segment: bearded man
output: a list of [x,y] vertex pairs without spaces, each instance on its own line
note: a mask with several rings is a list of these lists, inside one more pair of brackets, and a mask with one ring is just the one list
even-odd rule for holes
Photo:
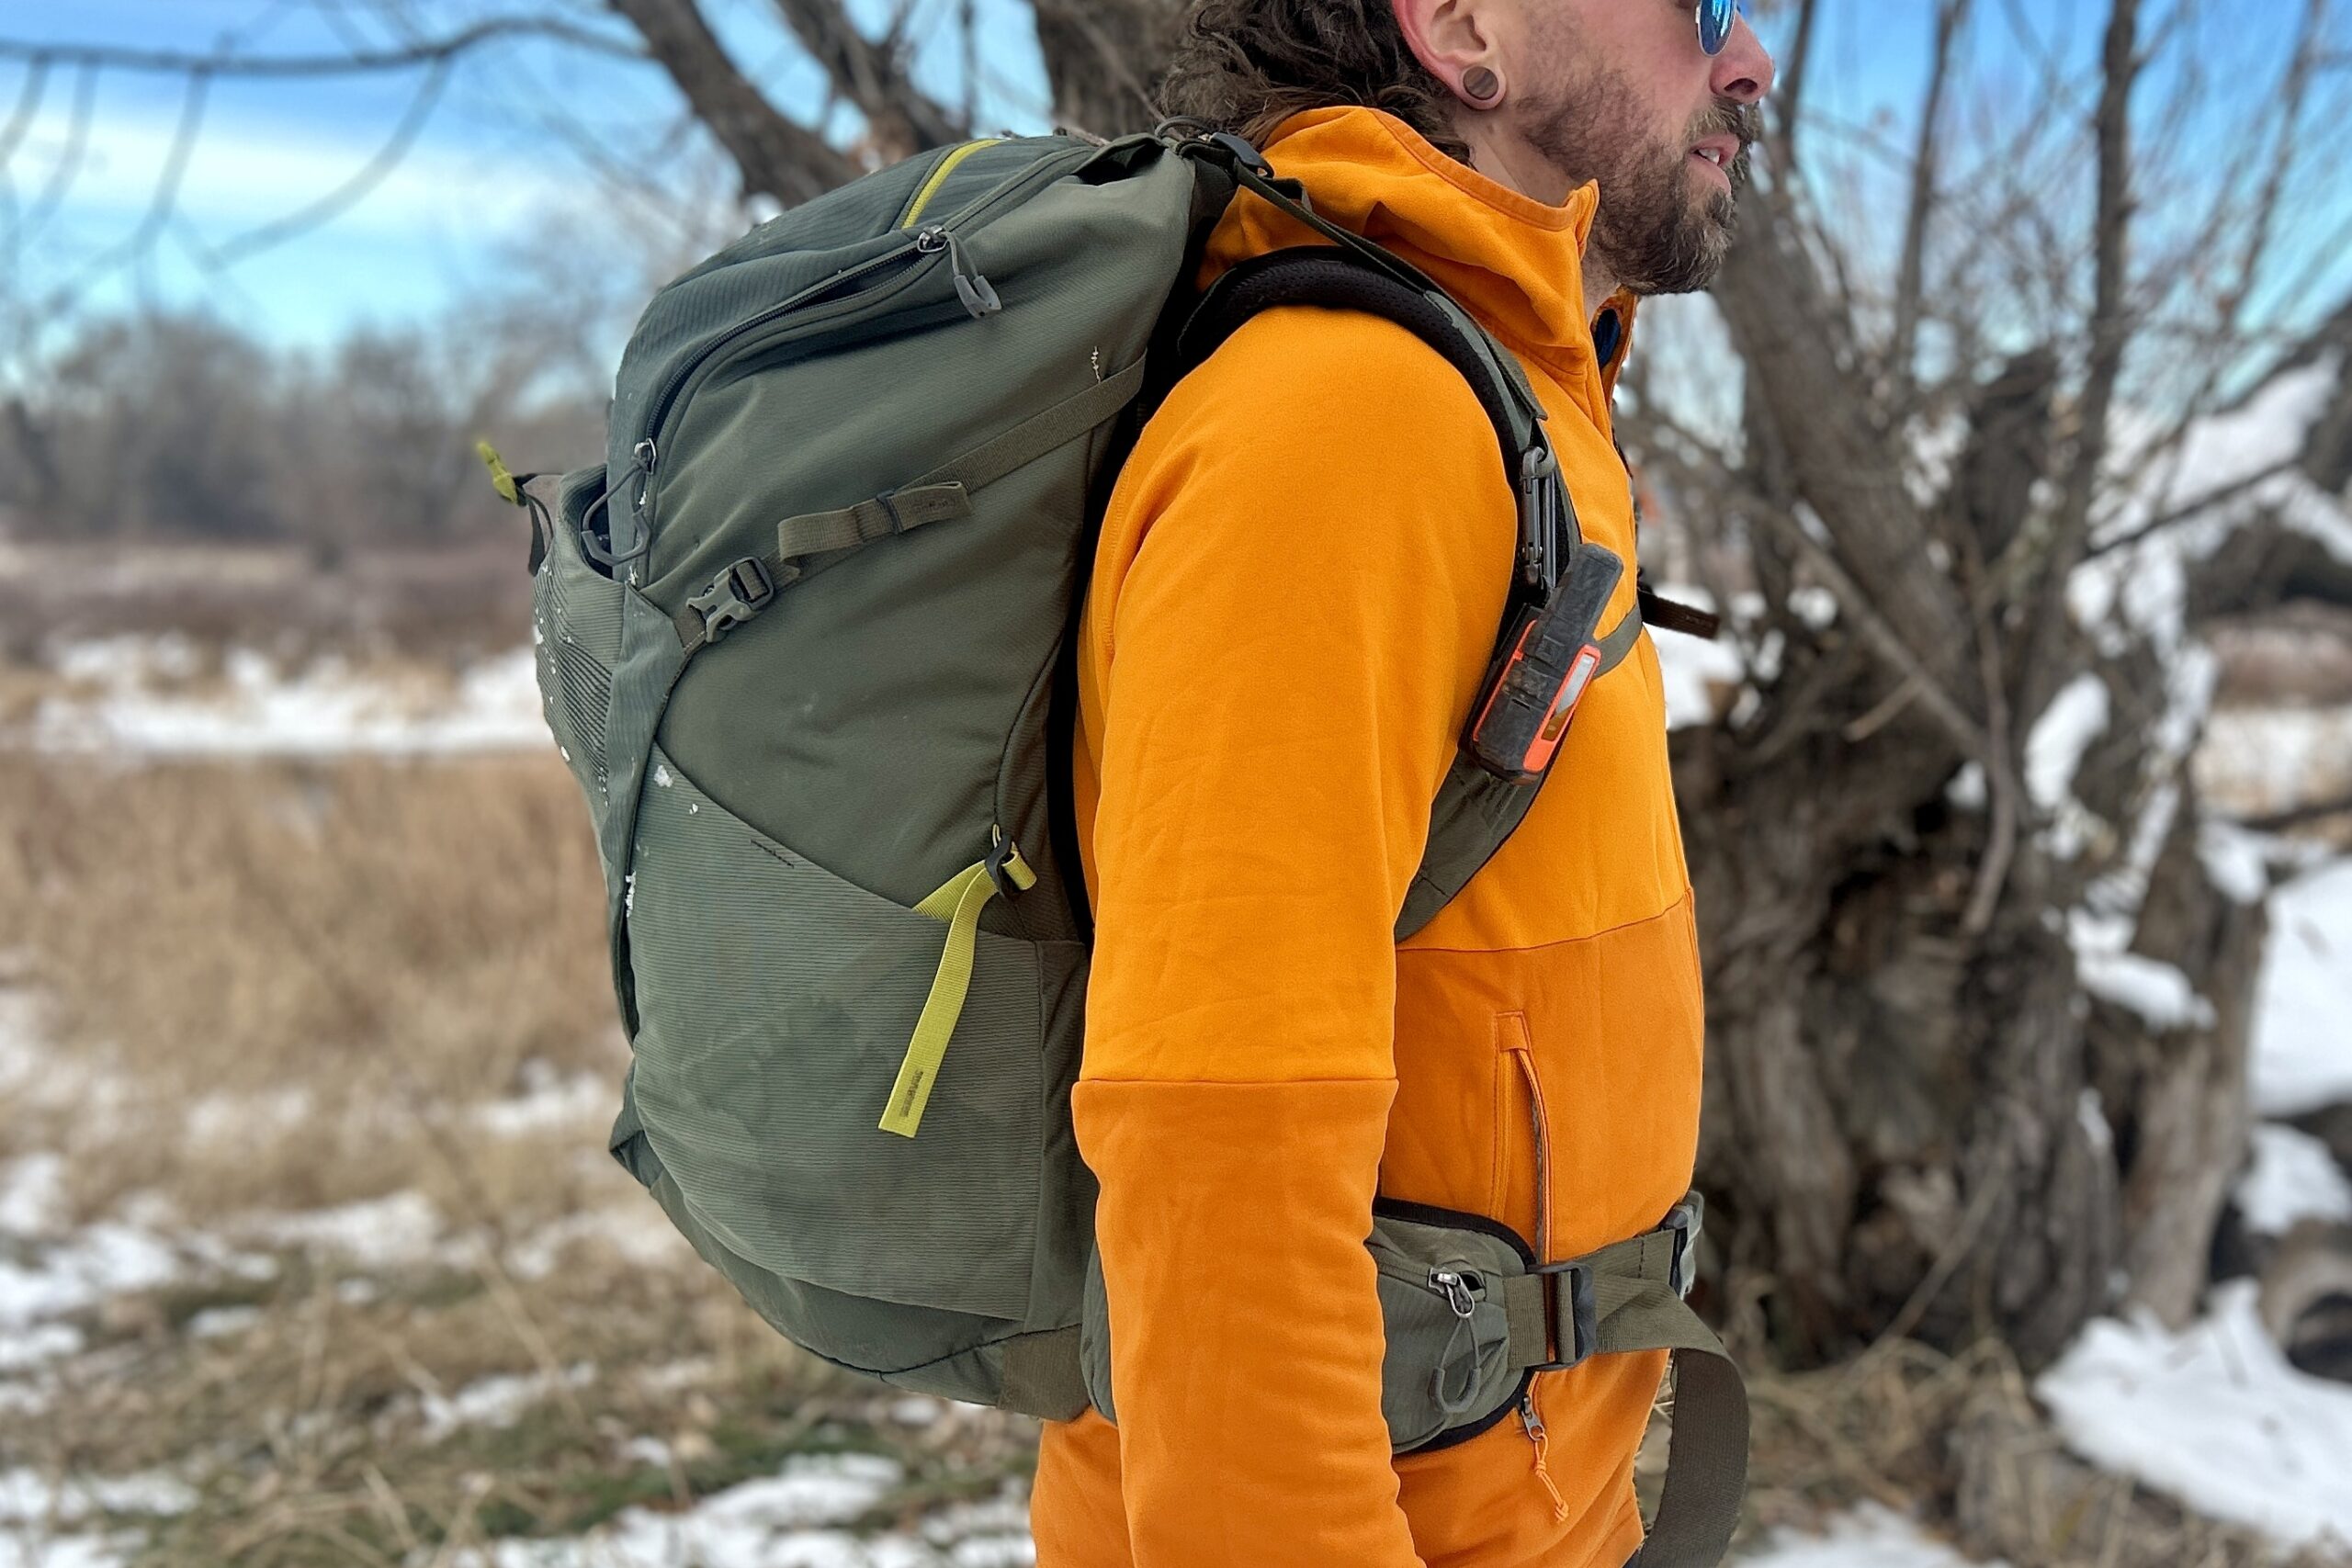
[[[1096,929],[1075,1129],[1102,1190],[1096,1222],[1117,1415],[1046,1425],[1032,1505],[1040,1568],[1618,1568],[1644,1547],[1632,1468],[1667,1361],[1662,1352],[1602,1355],[1534,1376],[1490,1426],[1442,1447],[1394,1456],[1381,1403],[1385,1329],[1366,1241],[1375,1195],[1500,1223],[1544,1261],[1570,1259],[1659,1227],[1691,1179],[1701,1102],[1702,1006],[1690,896],[1668,774],[1663,686],[1648,638],[1587,693],[1524,825],[1440,916],[1400,946],[1393,929],[1430,832],[1430,810],[1487,673],[1513,570],[1519,511],[1485,412],[1463,376],[1413,333],[1374,315],[1291,306],[1254,317],[1179,386],[1148,424],[1110,502],[1084,615],[1073,783]],[[1164,107],[1251,141],[1317,211],[1419,266],[1517,357],[1540,398],[1582,532],[1629,564],[1602,625],[1623,626],[1634,604],[1635,521],[1611,410],[1640,297],[1705,288],[1724,261],[1772,62],[1728,0],[1204,0],[1191,14]],[[1214,232],[1204,276],[1317,236],[1246,193]]]

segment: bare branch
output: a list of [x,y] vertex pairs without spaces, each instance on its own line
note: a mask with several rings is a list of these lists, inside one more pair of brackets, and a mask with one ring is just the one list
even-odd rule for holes
[[34,60],[28,63],[17,103],[5,125],[0,125],[0,170],[6,170],[30,127],[42,100],[51,62],[46,60]]
[[2160,532],[2201,516],[2301,466],[2299,455],[2286,457],[2213,488],[2121,534],[2096,542],[2086,550],[2085,559],[2094,559],[2135,546]]
[[1813,538],[1795,516],[1768,506],[1760,513],[1838,598],[1841,611],[1862,631],[1864,640],[1916,694],[1965,757],[1984,760],[1991,750],[1984,731],[1925,662],[1910,641],[1876,608],[1868,593],[1825,547]]
[[1804,90],[1820,0],[1802,0],[1790,53],[1771,99],[1779,169],[1786,177],[1794,177],[1798,165],[1796,138],[1804,108]]
[[741,171],[745,194],[764,193],[789,206],[808,200],[849,181],[864,171],[820,135],[780,113],[745,76],[726,52],[692,0],[607,0],[612,8],[637,28],[648,49]]
[[188,74],[178,124],[146,213],[131,233],[90,260],[63,286],[58,306],[69,304],[98,279],[145,254],[167,229],[175,212],[178,192],[200,134],[212,81],[210,73],[198,67]]
[[74,96],[69,117],[65,144],[40,195],[22,216],[21,241],[36,237],[62,205],[86,156],[96,112],[96,96],[99,71],[85,64],[78,73]]
[[2019,672],[2026,698],[2018,705],[2025,715],[2037,715],[2060,683],[2064,662],[2054,656],[2066,632],[2066,584],[2087,546],[2098,475],[2109,446],[2109,418],[2130,335],[2127,265],[2132,210],[2131,102],[2146,58],[2139,49],[2140,0],[2113,0],[2103,49],[2103,86],[2095,123],[2098,146],[2098,201],[2094,232],[2095,276],[2088,369],[2080,401],[2076,443],[2047,549],[2038,566],[2039,611],[2029,631],[2028,656]]
[[866,39],[852,20],[842,0],[773,0],[774,6],[808,53],[826,73],[839,93],[855,106],[872,128],[878,153],[893,160],[965,139],[968,127],[916,86],[893,42],[877,44]]
[[1920,547],[1927,524],[1905,480],[1899,444],[1889,440],[1868,401],[1852,395],[1859,355],[1850,318],[1825,299],[1819,271],[1796,237],[1791,192],[1756,186],[1744,203],[1740,234],[1715,296],[1752,378],[1750,394],[1789,459],[1792,491],[1810,502],[1837,544],[1839,558],[1863,595],[1907,643],[1903,662],[1925,668],[1938,691],[1964,690],[1973,680],[1968,618],[1951,581]]
[[359,51],[335,55],[254,56],[227,53],[206,54],[0,39],[0,58],[149,73],[273,77],[341,75],[406,70],[456,57],[498,39],[537,37],[624,59],[642,60],[642,54],[609,35],[558,18],[524,17],[490,18],[439,39],[423,40],[399,49]]
[[217,272],[250,255],[288,241],[333,220],[366,197],[397,168],[430,119],[450,78],[455,62],[450,56],[435,62],[392,133],[360,171],[322,197],[294,213],[236,236],[206,253],[203,263],[208,272]]
[[1957,46],[1971,12],[1972,0],[1939,0],[1931,72],[1919,123],[1901,261],[1898,269],[1894,329],[1887,357],[1891,384],[1898,389],[1897,409],[1907,406],[1917,385],[1915,361],[1924,286],[1926,238],[1936,203],[1944,105]]

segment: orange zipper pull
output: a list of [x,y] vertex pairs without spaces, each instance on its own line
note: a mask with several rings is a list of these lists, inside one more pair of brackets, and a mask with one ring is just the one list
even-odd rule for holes
[[1547,1435],[1546,1430],[1534,1407],[1532,1382],[1521,1399],[1520,1413],[1523,1426],[1534,1448],[1534,1472],[1553,1502],[1555,1522],[1566,1522],[1569,1509],[1548,1474],[1545,1457]]

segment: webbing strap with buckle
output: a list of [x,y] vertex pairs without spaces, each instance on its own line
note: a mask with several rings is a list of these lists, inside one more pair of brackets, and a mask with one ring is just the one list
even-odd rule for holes
[[1540,1372],[1575,1367],[1595,1355],[1662,1350],[1670,1351],[1676,1383],[1672,1440],[1663,1494],[1646,1543],[1629,1568],[1710,1568],[1721,1561],[1736,1527],[1746,1483],[1750,1413],[1744,1383],[1725,1348],[1687,1303],[1704,1207],[1694,1192],[1657,1229],[1567,1262],[1543,1265],[1524,1276],[1503,1280],[1512,1364]]
[[[1063,400],[912,482],[842,509],[791,517],[777,525],[775,551],[751,563],[762,568],[778,592],[803,576],[802,559],[867,545],[973,514],[972,495],[1101,426],[1134,400],[1142,387],[1146,365],[1141,361]],[[691,604],[674,617],[684,650],[691,656],[716,639],[699,605]]]

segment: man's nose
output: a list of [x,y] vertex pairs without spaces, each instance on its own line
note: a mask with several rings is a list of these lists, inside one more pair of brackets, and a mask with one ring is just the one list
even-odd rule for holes
[[1744,17],[1738,17],[1723,51],[1715,59],[1710,85],[1717,96],[1750,106],[1759,103],[1770,92],[1775,81],[1775,63]]

